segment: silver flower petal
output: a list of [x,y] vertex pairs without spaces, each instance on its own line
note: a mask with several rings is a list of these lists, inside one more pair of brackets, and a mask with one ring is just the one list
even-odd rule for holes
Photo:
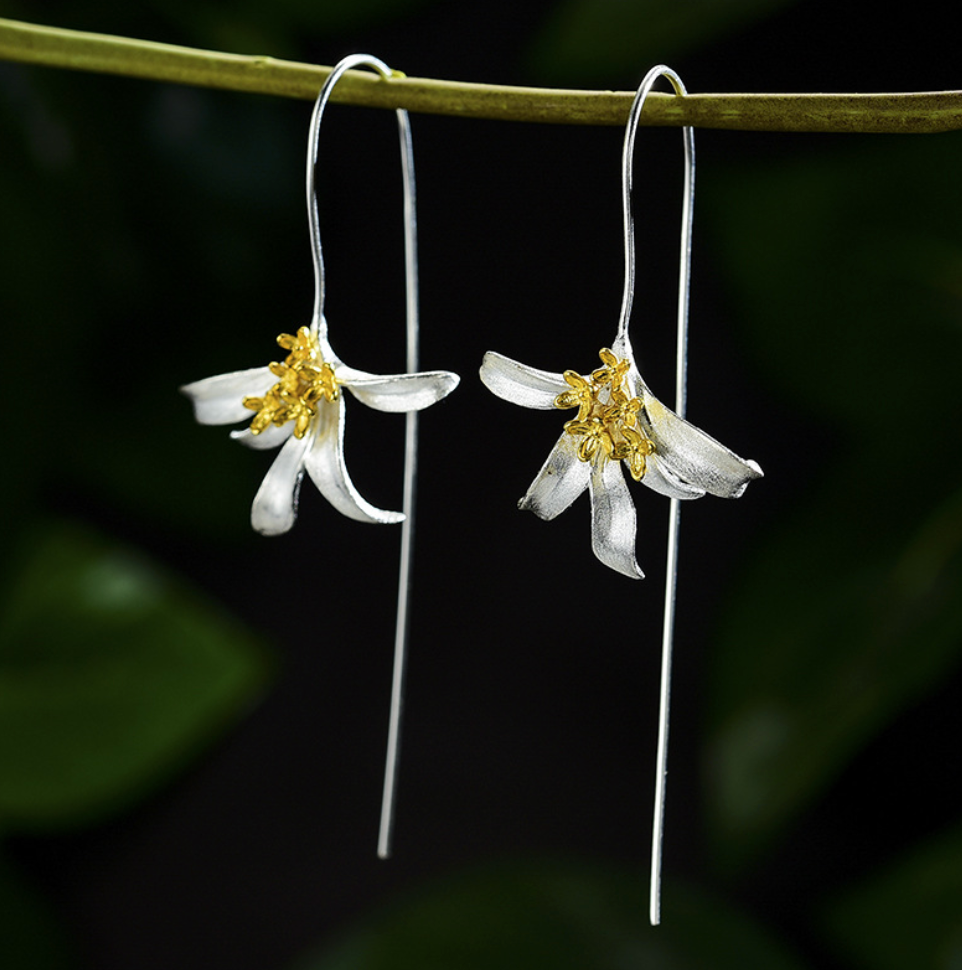
[[419,411],[439,401],[456,388],[460,377],[450,372],[438,371],[391,375],[373,375],[342,365],[338,370],[338,378],[356,398],[369,407],[386,412],[400,412]]
[[647,468],[642,482],[654,491],[667,497],[682,500],[687,500],[701,498],[706,494],[704,489],[688,483],[678,478],[668,463],[661,461],[657,454],[652,454],[647,457]]
[[546,462],[519,503],[519,508],[532,511],[544,520],[551,520],[570,506],[587,487],[591,472],[589,464],[580,460],[577,453],[578,441],[572,436],[564,432],[550,453]]
[[755,461],[741,459],[726,447],[667,408],[644,388],[643,410],[638,417],[646,433],[655,443],[658,460],[663,472],[668,471],[682,483],[687,483],[719,497],[736,498],[742,495],[750,482],[764,475]]
[[635,558],[636,512],[622,470],[620,461],[595,460],[591,465],[590,497],[591,501],[592,548],[595,555],[602,563],[630,578],[641,579],[644,575]]
[[[764,476],[756,461],[742,459],[709,435],[678,415],[653,395],[640,374],[629,339],[625,335],[615,340],[611,348],[616,355],[630,361],[628,380],[631,395],[642,399],[643,408],[638,417],[646,434],[655,444],[655,462],[662,476],[649,482],[647,473],[643,481],[656,491],[678,498],[696,498],[695,489],[725,498],[740,498],[751,481]],[[683,489],[692,488],[686,496],[658,488],[666,480]]]
[[306,436],[302,439],[291,437],[281,449],[264,478],[253,502],[251,516],[252,527],[259,533],[269,536],[284,534],[292,527],[296,518],[297,501],[300,483],[303,473],[305,455],[312,444],[311,436]]
[[179,390],[192,400],[196,421],[206,425],[216,425],[236,423],[252,416],[251,411],[243,406],[244,396],[261,396],[267,393],[277,380],[268,367],[264,366],[215,376],[182,386]]
[[343,441],[345,418],[345,397],[341,394],[335,402],[327,403],[319,409],[312,445],[305,458],[305,467],[311,479],[324,497],[342,514],[357,521],[382,524],[392,524],[405,520],[402,513],[378,509],[362,498],[356,489],[348,473],[344,458]]
[[270,425],[255,436],[249,428],[232,431],[230,435],[232,439],[246,446],[256,450],[268,450],[280,446],[290,438],[295,427],[291,421],[281,426]]
[[570,389],[562,374],[543,371],[518,362],[495,352],[486,352],[480,371],[481,380],[491,392],[502,399],[528,408],[551,409],[555,407],[555,400],[562,393]]

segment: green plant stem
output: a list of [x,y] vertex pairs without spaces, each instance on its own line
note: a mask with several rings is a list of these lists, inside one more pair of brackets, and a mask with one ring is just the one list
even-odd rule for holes
[[[151,80],[307,99],[314,99],[331,68],[280,60],[265,56],[247,56],[201,50],[122,37],[47,27],[0,18],[0,59],[68,69],[115,74]],[[690,94],[682,99],[668,94],[652,94],[641,124],[652,126],[682,126],[759,131],[897,133],[939,132],[962,129],[962,91],[900,94]],[[366,72],[349,72],[335,91],[332,100],[350,104],[463,117],[564,124],[625,125],[634,92],[585,91],[504,86],[402,77],[386,81]]]

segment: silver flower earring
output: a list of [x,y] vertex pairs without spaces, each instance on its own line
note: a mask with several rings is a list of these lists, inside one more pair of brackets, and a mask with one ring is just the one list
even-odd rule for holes
[[[247,429],[230,432],[232,438],[261,451],[281,446],[254,499],[251,516],[252,528],[266,536],[285,534],[295,522],[300,484],[305,471],[323,496],[342,514],[357,521],[381,524],[403,522],[390,721],[378,849],[381,858],[389,857],[393,824],[402,693],[405,659],[416,467],[417,412],[444,398],[458,385],[459,375],[445,371],[418,372],[418,322],[415,191],[411,130],[407,111],[397,109],[404,188],[404,213],[407,350],[406,373],[380,377],[348,366],[337,357],[328,340],[328,325],[324,315],[325,281],[315,184],[320,121],[333,88],[346,70],[369,67],[386,79],[398,76],[378,58],[360,54],[347,57],[334,67],[317,97],[310,125],[306,181],[308,216],[315,281],[313,320],[294,334],[281,334],[276,341],[287,354],[282,361],[242,371],[224,374],[186,385],[181,390],[192,400],[197,421],[211,425],[234,424],[254,415]],[[349,476],[344,457],[345,389],[367,406],[386,412],[406,412],[403,513],[377,509],[359,494]]]
[[673,412],[652,395],[638,370],[627,332],[634,294],[634,226],[631,211],[632,162],[637,128],[645,100],[659,76],[669,79],[678,97],[687,94],[682,81],[672,70],[661,64],[649,71],[640,85],[629,116],[623,149],[622,182],[626,274],[620,318],[613,343],[599,352],[602,366],[587,375],[571,370],[558,374],[535,369],[493,352],[486,353],[480,372],[481,379],[495,395],[515,404],[538,409],[577,409],[577,416],[569,421],[541,470],[519,504],[547,521],[558,516],[587,488],[590,494],[592,547],[599,561],[634,580],[644,577],[635,559],[636,513],[621,467],[624,463],[633,478],[671,499],[662,655],[662,666],[651,871],[650,918],[653,926],[660,921],[660,893],[670,682],[670,669],[681,500],[700,498],[707,493],[726,498],[738,498],[762,472],[756,462],[744,460],[684,419],[692,216],[694,193],[694,135],[692,127],[684,127],[685,189],[682,219],[677,336],[676,408]]

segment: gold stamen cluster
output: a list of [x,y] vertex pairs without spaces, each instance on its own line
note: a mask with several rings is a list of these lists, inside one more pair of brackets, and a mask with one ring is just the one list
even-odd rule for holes
[[555,406],[559,408],[579,408],[578,417],[564,424],[564,430],[570,435],[583,438],[578,448],[578,456],[581,461],[590,462],[600,453],[604,459],[625,460],[633,478],[640,482],[647,469],[647,456],[654,452],[654,445],[638,427],[637,415],[642,406],[640,398],[630,397],[624,385],[630,366],[629,361],[620,359],[608,348],[600,350],[599,355],[604,366],[592,372],[588,380],[573,370],[565,371],[563,377],[572,389],[556,397]]
[[299,439],[303,438],[317,412],[318,403],[323,399],[329,402],[335,401],[339,394],[338,383],[333,366],[324,361],[315,338],[308,327],[301,327],[296,335],[282,334],[277,337],[278,345],[289,352],[284,362],[270,362],[269,369],[280,380],[262,397],[248,396],[243,399],[243,406],[257,412],[250,426],[251,434],[258,435],[270,425],[282,426],[289,421],[295,421],[293,435]]

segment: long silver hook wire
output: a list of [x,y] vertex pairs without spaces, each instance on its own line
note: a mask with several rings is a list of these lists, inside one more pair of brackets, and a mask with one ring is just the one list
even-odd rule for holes
[[[402,512],[406,515],[402,525],[395,636],[394,660],[387,749],[378,844],[378,857],[385,859],[391,856],[394,821],[407,648],[408,620],[411,592],[410,574],[413,556],[417,453],[418,411],[409,411],[405,417],[405,450]],[[417,371],[419,366],[418,344],[419,314],[416,234],[416,198],[413,149],[409,119],[406,111],[398,109],[397,113],[401,146],[401,157],[404,180],[404,204],[407,350],[406,367],[408,374]]]
[[[666,789],[672,652],[677,580],[680,519],[680,501],[673,498],[670,502],[664,609],[654,805],[652,830],[649,920],[653,926],[660,924],[662,859]],[[627,124],[622,163],[622,182],[626,273],[618,335],[628,344],[627,330],[633,299],[635,279],[634,224],[631,206],[632,166],[636,134],[644,103],[654,84],[661,77],[667,78],[679,97],[688,94],[679,76],[665,65],[658,65],[648,72],[639,87]],[[685,159],[685,170],[680,247],[676,353],[676,413],[684,418],[686,403],[687,357],[691,253],[695,177],[694,131],[692,127],[682,127]]]
[[[381,859],[390,858],[394,825],[407,646],[413,548],[417,458],[418,412],[407,412],[406,417],[402,508],[405,518],[402,522],[392,682],[386,759],[377,852]],[[306,178],[308,215],[315,280],[315,295],[312,329],[326,336],[326,321],[324,317],[325,281],[315,182],[320,122],[333,87],[347,70],[363,67],[373,68],[386,79],[398,76],[384,62],[370,55],[356,54],[344,58],[332,70],[318,96],[311,119]],[[419,313],[417,254],[416,189],[411,130],[408,112],[400,108],[396,112],[398,121],[403,187],[406,306],[406,371],[410,373],[418,370]]]

